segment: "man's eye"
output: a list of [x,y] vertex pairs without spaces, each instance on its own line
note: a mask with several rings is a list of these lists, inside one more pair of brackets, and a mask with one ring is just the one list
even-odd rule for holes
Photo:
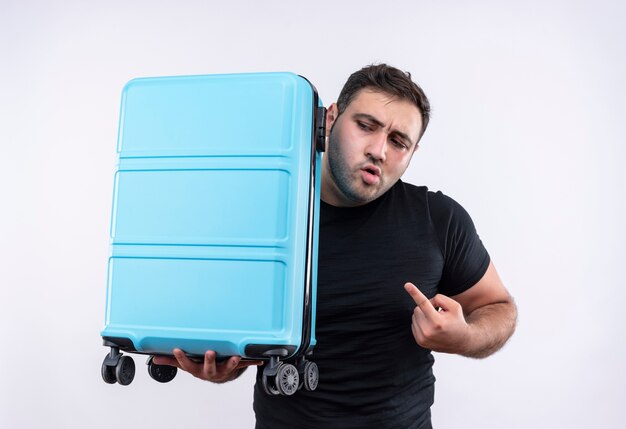
[[371,129],[371,127],[365,123],[358,121],[356,122],[358,127],[359,128],[363,130],[370,131]]
[[401,149],[405,149],[408,147],[400,140],[396,139],[392,139],[392,143],[397,147]]

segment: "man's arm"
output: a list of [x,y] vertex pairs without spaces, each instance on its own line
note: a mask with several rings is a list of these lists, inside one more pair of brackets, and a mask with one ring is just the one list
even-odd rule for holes
[[492,262],[479,282],[464,292],[453,297],[438,295],[429,300],[411,283],[406,283],[405,288],[417,304],[413,314],[411,328],[417,343],[423,347],[439,352],[452,353],[475,358],[484,358],[498,351],[506,342],[515,330],[517,315],[517,308],[512,298],[502,283]]

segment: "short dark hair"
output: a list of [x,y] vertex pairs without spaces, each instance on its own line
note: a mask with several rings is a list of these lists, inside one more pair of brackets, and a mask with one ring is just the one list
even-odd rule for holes
[[365,88],[369,88],[375,91],[379,91],[408,101],[415,105],[421,113],[422,123],[422,129],[417,141],[419,141],[424,133],[429,122],[430,116],[430,104],[428,99],[423,90],[412,80],[410,72],[404,72],[394,67],[384,64],[374,64],[365,67],[353,73],[348,79],[341,91],[337,101],[337,105],[339,114],[343,113],[358,92]]

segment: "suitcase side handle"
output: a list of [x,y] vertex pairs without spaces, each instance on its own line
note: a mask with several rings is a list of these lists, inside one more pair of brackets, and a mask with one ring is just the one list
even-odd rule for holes
[[326,115],[327,109],[322,106],[316,107],[315,132],[316,150],[319,152],[325,152],[326,130]]

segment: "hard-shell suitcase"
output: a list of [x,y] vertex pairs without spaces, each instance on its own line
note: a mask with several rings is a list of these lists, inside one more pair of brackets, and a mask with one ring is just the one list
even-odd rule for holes
[[[173,348],[181,348],[192,358],[201,359],[207,350],[216,350],[218,358],[239,355],[245,359],[266,360],[263,381],[267,394],[292,394],[303,385],[312,391],[318,383],[317,367],[309,358],[314,347],[318,221],[325,112],[314,88],[305,78],[291,73],[254,73],[134,79],[123,89],[118,140],[118,164],[115,177],[107,287],[105,325],[101,335],[109,351],[101,367],[104,381],[129,385],[135,374],[134,360],[120,351],[150,355],[171,355]],[[154,364],[148,359],[149,374],[159,382],[173,380],[177,369]]]

